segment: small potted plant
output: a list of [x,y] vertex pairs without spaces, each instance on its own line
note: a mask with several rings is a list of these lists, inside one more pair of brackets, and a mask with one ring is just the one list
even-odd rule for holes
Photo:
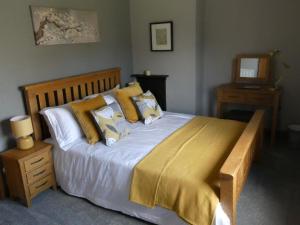
[[281,67],[283,68],[283,72],[281,72],[275,76],[274,83],[274,89],[276,89],[280,86],[279,85],[289,69],[291,68],[289,64],[279,59],[280,58],[281,54],[281,51],[277,49],[270,51],[270,53],[269,53],[272,59],[278,58],[279,60],[277,61],[279,62]]

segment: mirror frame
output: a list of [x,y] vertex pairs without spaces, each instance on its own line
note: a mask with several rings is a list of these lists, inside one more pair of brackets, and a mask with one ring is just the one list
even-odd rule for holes
[[[268,54],[238,54],[236,58],[234,64],[233,81],[234,83],[251,84],[271,85],[272,83],[271,64],[271,56]],[[264,79],[256,78],[246,78],[240,77],[240,73],[241,61],[242,58],[266,58],[267,60],[267,64],[266,69],[267,73],[265,78]]]

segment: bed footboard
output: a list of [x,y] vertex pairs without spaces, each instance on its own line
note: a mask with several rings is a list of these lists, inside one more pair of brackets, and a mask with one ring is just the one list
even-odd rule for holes
[[220,201],[223,208],[226,213],[229,217],[232,225],[236,225],[237,209],[237,204],[240,194],[247,179],[248,175],[253,159],[257,159],[259,155],[259,151],[262,147],[264,122],[264,110],[257,110],[251,120],[246,127],[244,131],[234,147],[232,151],[220,170]]

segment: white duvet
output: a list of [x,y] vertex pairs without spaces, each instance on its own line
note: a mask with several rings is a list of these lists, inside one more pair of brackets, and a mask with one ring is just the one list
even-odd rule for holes
[[[146,126],[140,122],[133,124],[129,124],[131,130],[131,134],[125,137],[110,148],[101,143],[94,145],[89,145],[84,138],[75,141],[68,151],[64,151],[55,146],[54,155],[54,162],[57,181],[63,190],[69,194],[87,199],[97,205],[124,213],[156,224],[169,225],[187,224],[173,212],[169,210],[158,207],[152,209],[133,203],[129,201],[129,196],[132,172],[135,165],[147,155],[153,148],[176,130],[188,122],[194,116],[183,114],[178,114],[165,112],[164,117]],[[230,225],[229,220],[219,204],[215,213],[214,225]]]

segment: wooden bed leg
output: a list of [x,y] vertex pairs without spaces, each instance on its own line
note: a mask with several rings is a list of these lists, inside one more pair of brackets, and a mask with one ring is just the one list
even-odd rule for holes
[[5,188],[4,177],[2,171],[3,173],[3,169],[1,161],[0,162],[0,200],[4,199],[6,197],[5,194]]
[[4,187],[4,183],[2,178],[0,174],[0,200],[4,199],[5,197]]
[[262,151],[263,151],[264,139],[264,128],[263,124],[262,124],[259,130],[259,131],[256,149],[255,150],[254,161],[257,162],[261,159]]
[[222,207],[226,214],[229,218],[231,223],[231,225],[236,225],[237,213],[237,192],[235,189],[236,185],[234,177],[225,174],[221,176],[220,198],[221,200]]

